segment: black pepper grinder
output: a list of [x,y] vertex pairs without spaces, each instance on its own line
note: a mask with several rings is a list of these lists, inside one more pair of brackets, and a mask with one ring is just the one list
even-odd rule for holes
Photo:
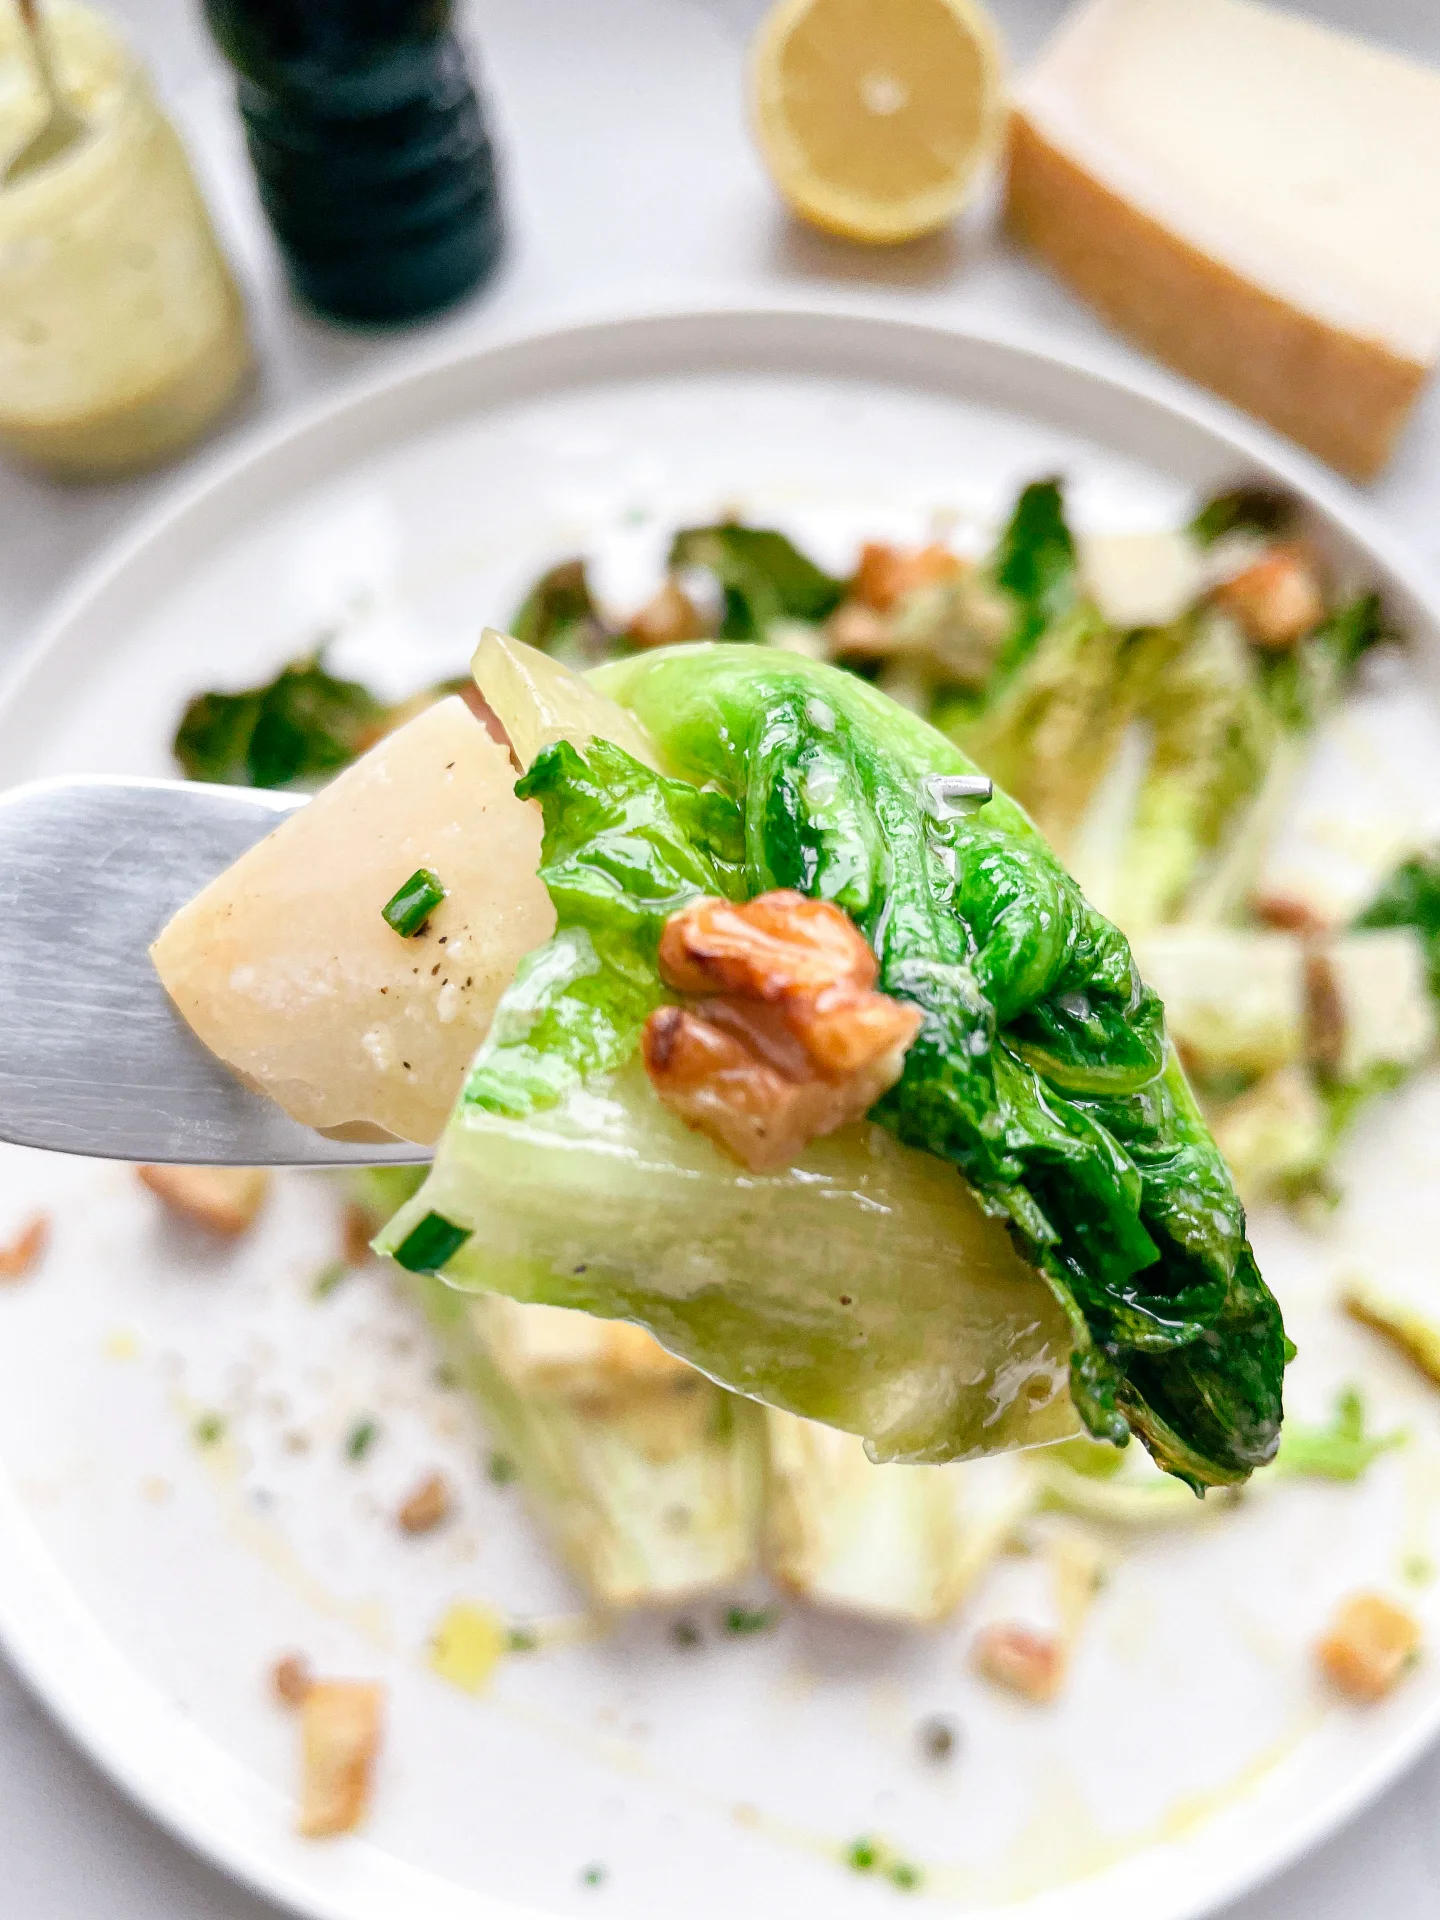
[[204,0],[206,16],[219,45],[240,75],[237,97],[261,197],[298,295],[324,314],[346,321],[379,323],[412,320],[450,304],[479,284],[495,266],[502,243],[502,220],[493,149],[451,20],[451,0]]

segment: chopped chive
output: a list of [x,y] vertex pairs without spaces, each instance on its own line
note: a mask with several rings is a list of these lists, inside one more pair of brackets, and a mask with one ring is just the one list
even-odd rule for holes
[[921,1886],[922,1878],[920,1870],[910,1863],[903,1860],[896,1860],[887,1867],[887,1877],[896,1888],[903,1891],[915,1891]]
[[607,1876],[607,1869],[602,1865],[597,1863],[586,1867],[579,1876],[582,1884],[587,1887],[594,1888],[602,1885]]
[[489,1480],[495,1485],[507,1485],[516,1478],[517,1469],[513,1460],[503,1452],[495,1451],[490,1454],[487,1468]]
[[350,1270],[348,1263],[340,1259],[335,1259],[323,1266],[314,1277],[311,1284],[311,1297],[318,1301],[328,1297],[345,1278]]
[[540,1644],[538,1635],[531,1629],[523,1627],[513,1627],[507,1630],[506,1641],[507,1652],[516,1653],[524,1653],[536,1651]]
[[200,1416],[194,1423],[193,1436],[197,1444],[203,1447],[208,1447],[218,1444],[224,1436],[226,1424],[223,1418],[217,1413],[209,1412]]
[[859,1872],[870,1872],[877,1866],[878,1854],[875,1844],[867,1839],[858,1839],[849,1846],[845,1854],[846,1864],[853,1870]]
[[446,898],[446,890],[433,872],[420,867],[398,889],[382,909],[382,917],[397,934],[404,938],[413,938],[422,932],[432,912]]
[[778,1608],[749,1609],[738,1606],[728,1608],[724,1617],[724,1626],[727,1633],[738,1636],[751,1635],[765,1631],[774,1626],[780,1617]]
[[379,1429],[375,1421],[367,1417],[357,1422],[348,1435],[345,1446],[346,1455],[353,1462],[359,1462],[365,1457],[378,1437]]
[[394,1252],[393,1257],[397,1264],[412,1272],[437,1273],[471,1236],[471,1230],[459,1227],[434,1211],[426,1214]]

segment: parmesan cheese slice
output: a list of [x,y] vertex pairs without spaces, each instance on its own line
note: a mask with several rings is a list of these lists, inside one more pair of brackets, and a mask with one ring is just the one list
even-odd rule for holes
[[[388,736],[178,912],[151,949],[167,992],[202,1042],[302,1123],[326,1129],[364,1123],[420,1143],[437,1139],[501,995],[521,958],[554,932],[555,914],[537,871],[542,848],[539,809],[516,798],[512,761],[457,697],[448,697]],[[421,866],[433,871],[447,892],[420,935],[402,939],[381,916],[394,891]]]
[[1151,351],[1358,478],[1382,467],[1421,384],[1440,356],[1440,249],[1434,241],[1434,209],[1440,202],[1440,73],[1249,0],[1090,0],[1074,13],[1019,88],[1012,128],[1008,222],[1075,290]]

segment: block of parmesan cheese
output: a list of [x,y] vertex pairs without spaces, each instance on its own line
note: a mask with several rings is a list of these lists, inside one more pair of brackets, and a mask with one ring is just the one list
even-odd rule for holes
[[1008,222],[1082,296],[1149,350],[1358,478],[1373,477],[1388,457],[1409,408],[1440,353],[1440,72],[1247,0],[1085,0],[1019,86],[1012,125]]

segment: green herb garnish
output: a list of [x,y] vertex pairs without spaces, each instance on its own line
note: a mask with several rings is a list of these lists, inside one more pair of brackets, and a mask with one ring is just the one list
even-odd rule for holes
[[357,1422],[348,1435],[345,1446],[346,1456],[353,1462],[360,1462],[369,1453],[379,1435],[379,1426],[373,1419],[366,1417]]
[[540,1643],[539,1636],[534,1630],[524,1627],[512,1627],[507,1630],[506,1639],[506,1650],[511,1653],[526,1653],[538,1650]]
[[313,1278],[310,1289],[312,1298],[318,1301],[326,1298],[339,1286],[351,1270],[347,1262],[338,1258],[329,1262],[320,1269]]
[[459,1227],[434,1211],[426,1214],[394,1252],[392,1256],[398,1264],[412,1272],[438,1272],[471,1236],[471,1230]]
[[1360,1392],[1352,1385],[1339,1391],[1331,1421],[1325,1426],[1309,1426],[1290,1418],[1282,1432],[1275,1470],[1283,1474],[1345,1482],[1358,1481],[1379,1455],[1404,1444],[1409,1435],[1401,1428],[1383,1435],[1367,1434],[1364,1403]]
[[922,1871],[912,1863],[896,1855],[884,1842],[862,1836],[844,1850],[844,1863],[853,1871],[860,1873],[880,1872],[900,1891],[915,1891],[922,1885]]
[[514,1462],[508,1455],[498,1451],[490,1453],[487,1469],[488,1477],[494,1485],[507,1485],[515,1480],[518,1471]]
[[382,909],[382,917],[397,934],[404,938],[413,938],[423,932],[430,915],[446,897],[446,890],[434,873],[421,867],[415,871],[396,891]]
[[725,1611],[724,1628],[727,1633],[737,1636],[747,1636],[767,1631],[777,1623],[780,1617],[780,1611],[777,1607],[750,1609],[740,1606],[732,1606]]
[[584,1868],[579,1877],[581,1884],[592,1888],[600,1886],[605,1880],[607,1876],[607,1870],[603,1865],[596,1863]]
[[202,1447],[210,1447],[219,1443],[225,1435],[226,1423],[223,1417],[213,1412],[206,1412],[195,1421],[192,1431],[196,1443]]

